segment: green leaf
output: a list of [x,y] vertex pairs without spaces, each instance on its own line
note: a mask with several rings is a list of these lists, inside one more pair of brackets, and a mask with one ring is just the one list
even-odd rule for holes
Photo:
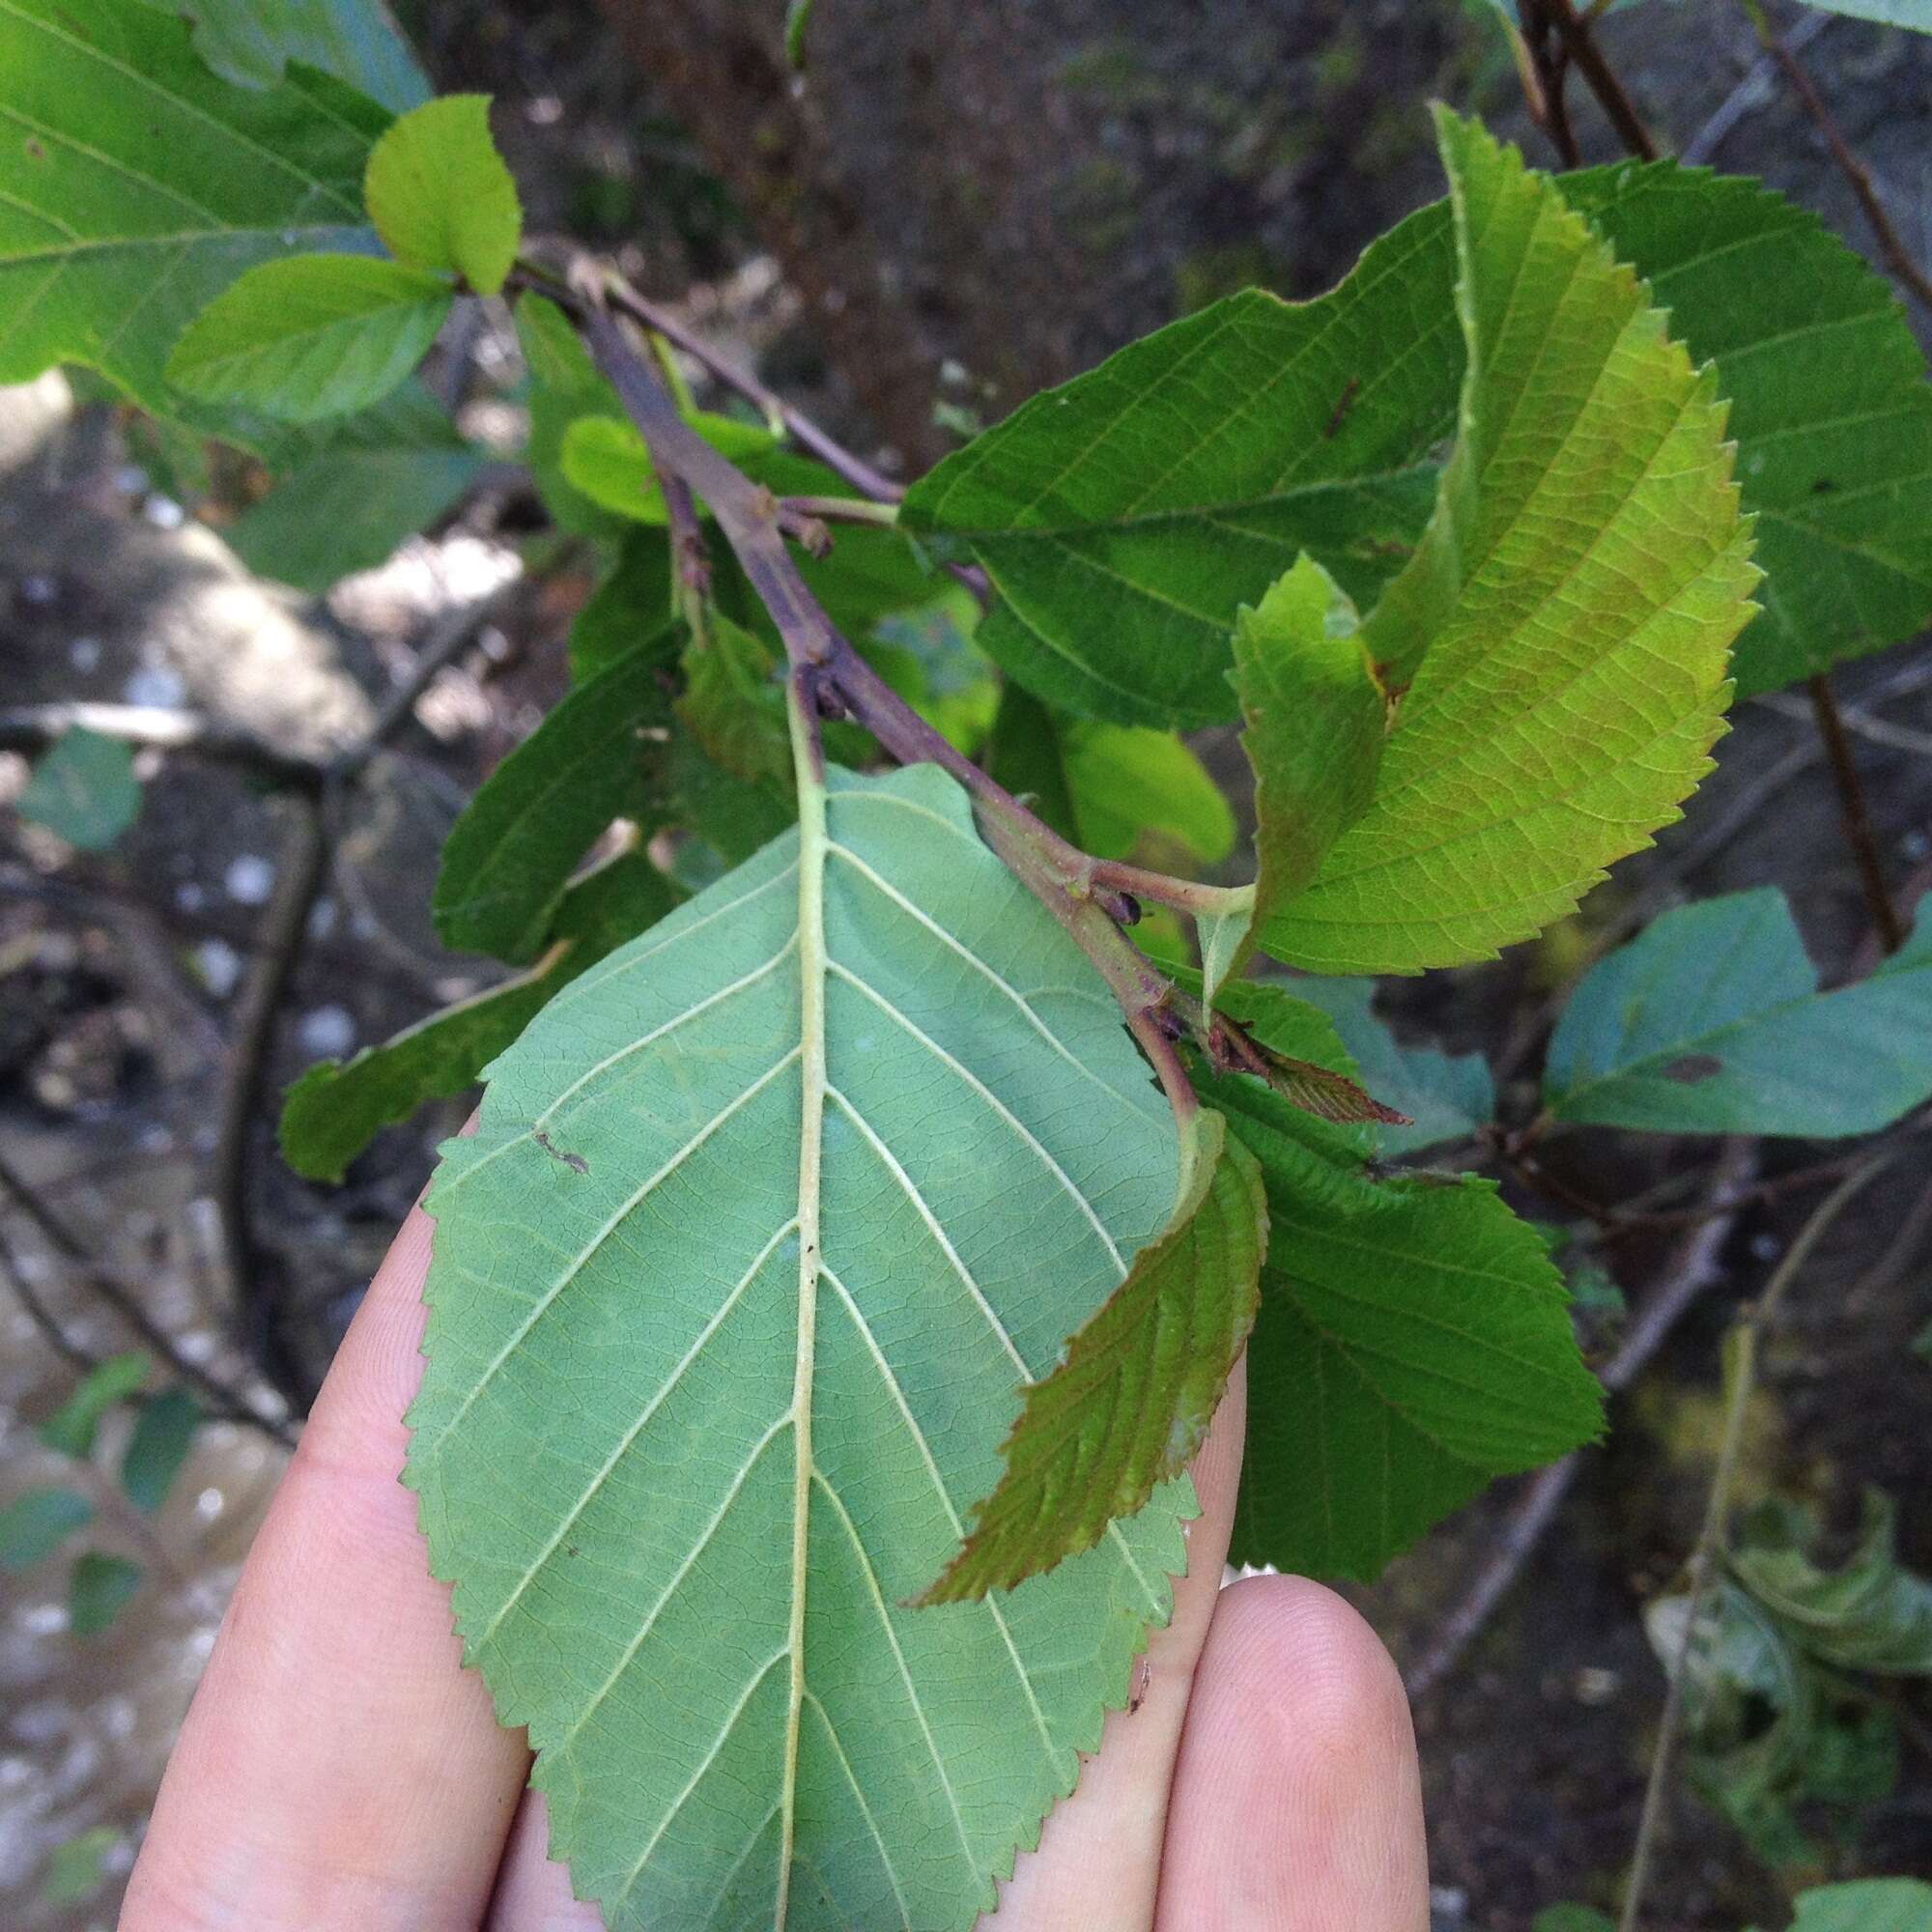
[[1865,20],[1932,33],[1932,0],[1807,0],[1807,4],[1831,12]]
[[1193,726],[1231,717],[1229,639],[1239,605],[1254,602],[1305,550],[1325,565],[1348,593],[1365,607],[1402,563],[1424,527],[1434,492],[1433,447],[1452,430],[1463,349],[1448,300],[1454,242],[1438,213],[1424,212],[1375,243],[1338,290],[1297,305],[1251,289],[1128,346],[1091,373],[1034,399],[915,483],[901,508],[901,523],[944,552],[967,552],[984,565],[1002,596],[979,634],[986,651],[1039,696],[1070,711],[1129,724]]
[[572,682],[583,683],[663,629],[672,611],[672,576],[668,543],[661,531],[629,528],[620,539],[614,560],[572,623],[568,645]]
[[513,963],[527,963],[544,945],[570,877],[594,840],[621,811],[636,783],[642,729],[669,718],[668,675],[683,631],[668,624],[657,636],[562,697],[526,740],[502,761],[461,814],[446,839],[431,902],[439,936],[453,950],[488,953]]
[[1764,888],[1675,908],[1596,966],[1574,994],[1552,1036],[1543,1089],[1548,1109],[1562,1120],[1663,1132],[1744,1133],[1825,1137],[1874,1132],[1932,1094],[1932,904],[1922,910],[1907,945],[1861,982],[1822,994],[1781,891]]
[[499,293],[515,260],[521,238],[522,216],[515,185],[490,134],[487,95],[458,94],[430,100],[400,117],[383,135],[370,155],[364,184],[366,205],[380,236],[400,263],[458,274],[474,293],[487,297]]
[[288,62],[296,61],[348,83],[393,111],[404,112],[429,98],[430,87],[384,7],[376,0],[149,0],[195,22],[194,45],[205,62],[221,77],[242,86],[268,87],[282,80]]
[[97,1826],[84,1831],[54,1848],[40,1892],[43,1901],[54,1906],[79,1906],[93,1897],[106,1881],[105,1860],[122,1843],[122,1833],[111,1826]]
[[42,1486],[25,1490],[0,1511],[0,1571],[18,1574],[52,1554],[68,1537],[92,1520],[95,1508],[87,1497],[69,1488]]
[[437,1222],[426,1369],[408,1463],[438,1576],[453,1579],[456,1621],[506,1724],[528,1726],[556,1852],[611,1928],[767,1922],[968,1927],[1121,1702],[1147,1625],[1166,1619],[1191,1495],[1182,1478],[1090,1549],[1001,1602],[906,1609],[958,1542],[969,1502],[992,1489],[1021,1383],[1040,1377],[1167,1220],[1175,1193],[1175,1128],[1101,982],[1051,919],[978,839],[966,795],[928,765],[807,791],[799,828],[564,991],[495,1068],[475,1136],[450,1143],[427,1203]]
[[139,815],[143,789],[133,774],[133,752],[127,742],[79,726],[71,726],[43,755],[14,804],[19,816],[49,829],[76,848],[99,852],[109,848]]
[[1621,164],[1562,178],[1563,196],[1595,223],[1614,250],[1636,266],[1694,360],[1715,360],[1719,387],[1728,398],[1744,510],[1755,514],[1756,561],[1766,573],[1762,611],[1739,639],[1733,665],[1740,696],[1760,693],[1916,634],[1932,616],[1932,395],[1924,359],[1891,286],[1811,213],[1755,183],[1674,166]]
[[348,1165],[383,1127],[405,1120],[428,1099],[452,1096],[473,1086],[491,1061],[509,1047],[558,989],[615,948],[664,918],[685,895],[640,853],[627,852],[600,866],[566,889],[549,932],[550,948],[530,970],[420,1020],[382,1044],[364,1049],[345,1064],[330,1059],[310,1066],[287,1093],[279,1125],[281,1151],[292,1168],[314,1180],[340,1181]]
[[220,534],[250,571],[320,595],[346,576],[385,563],[405,539],[439,519],[461,498],[483,468],[484,456],[458,436],[447,415],[418,380],[410,379],[374,408],[332,426],[334,433]]
[[1330,1017],[1352,1063],[1354,1075],[1378,1099],[1410,1118],[1409,1125],[1384,1124],[1375,1130],[1378,1152],[1393,1159],[1448,1142],[1466,1140],[1495,1119],[1494,1084],[1487,1063],[1480,1054],[1450,1055],[1434,1048],[1402,1045],[1388,1027],[1373,1015],[1374,981],[1365,980],[1303,978],[1291,982],[1293,995],[1318,1007]]
[[1174,733],[1057,716],[1018,685],[1009,682],[1002,693],[987,755],[987,770],[1009,789],[1036,797],[1039,815],[1094,857],[1125,860],[1149,838],[1175,850],[1180,863],[1198,867],[1219,864],[1233,849],[1236,828],[1226,800],[1187,745]]
[[1238,971],[1252,943],[1253,923],[1265,926],[1278,909],[1314,880],[1330,846],[1370,807],[1390,712],[1359,639],[1359,620],[1353,607],[1321,565],[1306,555],[1269,588],[1258,607],[1238,611],[1234,633],[1235,683],[1245,727],[1241,743],[1255,775],[1257,878],[1248,920],[1233,930],[1218,928],[1204,943],[1208,997],[1211,1000],[1222,980]]
[[610,383],[600,374],[561,308],[544,298],[526,293],[517,301],[515,312],[519,342],[530,378],[528,442],[525,453],[540,496],[558,528],[577,534],[620,537],[628,526],[625,519],[600,506],[574,487],[563,472],[562,450],[569,428],[581,415],[621,417],[621,406]]
[[[1372,1578],[1388,1559],[1499,1475],[1537,1466],[1592,1438],[1602,1429],[1602,1394],[1577,1350],[1561,1279],[1537,1230],[1512,1213],[1489,1180],[1401,1175],[1375,1179],[1362,1167],[1366,1129],[1318,1121],[1246,1075],[1215,1075],[1199,1065],[1195,1084],[1261,1163],[1271,1226],[1259,1312],[1248,1348],[1248,1440],[1231,1560],[1316,1575]],[[1256,1035],[1347,1069],[1325,1014],[1270,987],[1237,982],[1225,991],[1246,1001]]]
[[996,1490],[977,1507],[962,1547],[919,1602],[929,1605],[959,1602],[1013,1586],[1099,1543],[1111,1520],[1143,1509],[1157,1484],[1180,1473],[1204,1438],[1256,1316],[1259,1269],[1266,1248],[1267,1217],[1259,1167],[1218,1114],[1203,1111],[1184,1139],[1180,1191],[1166,1230],[1139,1253],[1122,1285],[1071,1338],[1051,1374],[1024,1389],[1022,1410],[1003,1452],[1007,1464]]
[[1841,1566],[1828,1571],[1817,1564],[1811,1540],[1747,1533],[1729,1555],[1736,1577],[1791,1632],[1804,1651],[1830,1664],[1891,1676],[1932,1674],[1932,1582],[1900,1565],[1895,1548],[1895,1505],[1881,1490],[1865,1491],[1861,1538]]
[[39,1427],[40,1439],[49,1448],[77,1459],[90,1455],[99,1422],[109,1409],[137,1392],[149,1373],[150,1361],[142,1351],[130,1350],[109,1357],[88,1373],[59,1409]]
[[1913,1877],[1894,1877],[1853,1881],[1810,1889],[1798,1894],[1792,1932],[1932,1932],[1932,1885]]
[[120,1466],[122,1488],[137,1508],[150,1515],[160,1510],[192,1445],[194,1434],[204,1416],[200,1405],[186,1389],[174,1386],[150,1397],[142,1403]]
[[1532,1923],[1531,1932],[1617,1932],[1614,1922],[1605,1915],[1592,1908],[1573,1903],[1560,1903],[1540,1911]]
[[791,755],[782,689],[777,679],[781,659],[763,639],[714,611],[704,639],[692,639],[682,657],[685,688],[673,706],[678,719],[709,757],[730,774],[753,782],[785,783],[791,772]]
[[258,265],[220,295],[189,325],[167,360],[167,377],[176,386],[203,399],[249,404],[292,421],[304,422],[364,409],[394,390],[421,360],[447,316],[453,298],[446,281],[418,270],[362,255],[316,254]]
[[187,24],[140,0],[11,0],[0,15],[0,72],[15,131],[0,144],[0,382],[24,382],[58,361],[93,366],[136,403],[270,456],[286,445],[287,432],[263,416],[186,404],[163,378],[163,363],[185,326],[243,270],[266,260],[320,249],[358,249],[374,240],[361,213],[360,179],[370,146],[389,119],[387,112],[328,76],[298,68],[272,89],[237,88],[215,77],[191,48]]
[[143,1572],[139,1565],[124,1557],[90,1550],[76,1558],[70,1574],[68,1610],[70,1632],[78,1638],[96,1635],[109,1628],[142,1585]]
[[[664,499],[641,435],[629,421],[612,414],[586,414],[570,421],[561,439],[560,461],[563,477],[576,491],[611,515],[647,524],[662,525],[668,520]],[[724,416],[692,411],[686,420],[716,448],[736,463],[771,451],[775,445],[769,431]]]
[[1373,804],[1330,847],[1315,882],[1267,922],[1259,944],[1283,961],[1321,972],[1408,972],[1488,956],[1566,914],[1611,862],[1646,843],[1709,768],[1708,750],[1721,727],[1727,646],[1750,613],[1751,570],[1719,403],[1635,279],[1514,151],[1445,112],[1437,116],[1462,261],[1458,295],[1471,347],[1459,440],[1425,543],[1364,625],[1361,639],[1384,683],[1406,688],[1381,758]]

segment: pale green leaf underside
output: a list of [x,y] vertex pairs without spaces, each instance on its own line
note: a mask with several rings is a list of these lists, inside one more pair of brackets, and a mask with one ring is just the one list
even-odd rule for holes
[[1552,1038],[1545,1077],[1545,1103],[1557,1118],[1641,1130],[1833,1136],[1875,1132],[1932,1093],[1932,911],[1923,912],[1909,942],[1862,981],[1823,994],[1782,893],[1766,888],[1690,904],[1661,917],[1635,941],[1602,960],[1574,994]]
[[1932,33],[1932,0],[1806,0],[1809,5],[1856,18]]
[[1438,121],[1456,217],[1459,304],[1470,350],[1458,440],[1424,544],[1362,627],[1367,653],[1406,694],[1382,753],[1372,804],[1331,845],[1313,884],[1257,928],[1260,946],[1282,960],[1321,973],[1409,972],[1485,957],[1566,914],[1608,864],[1644,844],[1702,778],[1721,722],[1728,645],[1752,612],[1748,533],[1739,519],[1722,408],[1627,267],[1619,264],[1552,185],[1475,126],[1443,114]]
[[[906,1610],[959,1542],[962,1515],[994,1486],[1020,1382],[1041,1377],[1172,1209],[1177,1157],[1173,1124],[1093,970],[977,838],[963,793],[929,765],[872,781],[832,774],[815,897],[801,893],[801,835],[790,833],[563,992],[494,1069],[477,1134],[450,1145],[429,1202],[438,1222],[425,1378],[409,1463],[438,1575],[454,1579],[457,1622],[507,1724],[528,1724],[558,1853],[612,1927],[965,1927],[1095,1744],[1149,1623],[1165,1620],[1192,1492],[1179,1481],[1094,1549],[994,1602]],[[806,1124],[823,1130],[819,1185],[800,1184]],[[824,1041],[825,1101],[808,1116],[812,1038]],[[821,1266],[801,1268],[798,1229],[816,1218]],[[822,976],[809,917],[823,905]],[[809,1349],[803,1421],[794,1378]]]
[[216,78],[191,48],[188,24],[138,0],[0,0],[0,382],[24,380],[62,360],[92,365],[144,407],[275,457],[290,440],[283,427],[242,412],[188,405],[166,384],[162,363],[186,323],[242,271],[262,261],[302,250],[366,248],[373,239],[361,213],[360,179],[370,145],[389,119],[385,111],[327,75],[297,69],[272,89],[238,88]]

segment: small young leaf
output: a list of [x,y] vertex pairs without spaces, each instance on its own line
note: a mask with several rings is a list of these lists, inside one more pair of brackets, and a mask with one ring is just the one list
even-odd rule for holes
[[[1321,566],[1304,554],[1254,608],[1243,607],[1235,622],[1233,678],[1245,724],[1241,742],[1255,775],[1257,877],[1250,920],[1264,928],[1277,909],[1313,881],[1331,844],[1369,808],[1388,724],[1388,707],[1360,643],[1356,611]],[[1230,949],[1231,935],[1217,930],[1211,948],[1203,943],[1210,1002],[1222,980],[1238,971],[1252,939],[1251,930]]]
[[1002,692],[987,751],[987,770],[1006,788],[1034,798],[1038,815],[1084,850],[1100,859],[1128,859],[1146,837],[1176,847],[1189,865],[1209,866],[1222,862],[1235,846],[1236,825],[1226,800],[1187,745],[1175,733],[1057,716],[1022,687],[1009,681]]
[[435,99],[402,116],[383,135],[370,155],[364,184],[365,202],[380,236],[400,263],[458,274],[476,295],[499,294],[514,263],[521,238],[522,216],[515,185],[490,134],[487,95],[462,94]]
[[[621,518],[661,526],[668,520],[663,497],[640,434],[631,422],[612,414],[581,415],[567,425],[560,446],[561,470],[572,487],[604,510]],[[769,431],[720,415],[692,411],[686,420],[719,451],[737,463],[770,452],[777,446]]]
[[65,1487],[42,1486],[24,1491],[0,1511],[0,1570],[14,1574],[31,1567],[54,1552],[70,1534],[86,1524],[94,1515],[93,1505],[85,1495]]
[[1254,1320],[1259,1269],[1266,1247],[1267,1215],[1259,1168],[1217,1113],[1202,1111],[1184,1138],[1179,1195],[1165,1232],[1140,1252],[1119,1288],[1072,1337],[1050,1376],[1025,1389],[1023,1409],[1003,1450],[1006,1466],[996,1490],[979,1505],[961,1547],[920,1604],[959,1602],[1009,1588],[1098,1543],[1109,1521],[1143,1508],[1158,1483],[1180,1473],[1204,1437]]
[[68,728],[38,762],[26,785],[14,802],[19,816],[48,828],[77,849],[104,851],[135,821],[141,806],[142,788],[132,772],[133,753],[128,743],[77,725]]
[[309,1179],[334,1182],[381,1128],[404,1120],[427,1099],[452,1096],[475,1084],[490,1062],[510,1046],[557,990],[618,945],[653,925],[681,900],[685,893],[639,853],[626,852],[599,867],[567,888],[549,932],[550,949],[531,970],[430,1015],[380,1045],[364,1049],[346,1064],[327,1060],[310,1066],[286,1094],[279,1125],[281,1150],[290,1166]]
[[90,1550],[76,1558],[70,1574],[68,1600],[69,1630],[77,1637],[95,1636],[109,1628],[142,1585],[143,1572],[139,1565],[125,1557]]
[[423,270],[365,256],[321,253],[261,264],[231,285],[189,325],[167,360],[167,379],[179,388],[204,399],[250,404],[292,421],[307,421],[364,409],[396,388],[423,357],[447,315],[452,298],[447,283]]
[[138,1391],[151,1367],[147,1354],[132,1350],[108,1358],[90,1372],[56,1412],[41,1425],[39,1435],[45,1446],[77,1459],[90,1455],[100,1420],[110,1408]]
[[1658,919],[1634,941],[1599,962],[1573,996],[1551,1040],[1544,1085],[1546,1107],[1559,1119],[1651,1131],[1830,1137],[1876,1131],[1932,1094],[1932,901],[1927,902],[1907,944],[1861,981],[1822,994],[1781,891],[1763,888],[1683,906]]
[[1865,1492],[1862,1532],[1858,1546],[1837,1569],[1822,1570],[1805,1542],[1747,1533],[1730,1553],[1731,1568],[1744,1586],[1791,1632],[1803,1649],[1829,1664],[1890,1676],[1932,1675],[1932,1582],[1902,1566],[1895,1551],[1895,1505],[1881,1490]]
[[1330,1017],[1353,1064],[1355,1075],[1378,1099],[1410,1118],[1407,1125],[1381,1125],[1375,1136],[1379,1153],[1397,1159],[1446,1142],[1466,1140],[1494,1120],[1495,1092],[1489,1065],[1480,1054],[1449,1055],[1434,1048],[1405,1046],[1372,1011],[1375,982],[1365,980],[1300,978],[1290,983],[1294,996],[1317,1006]]
[[159,1511],[192,1445],[194,1434],[204,1416],[200,1405],[187,1390],[177,1385],[150,1397],[143,1402],[121,1463],[121,1487],[139,1510],[152,1515]]
[[95,1826],[63,1842],[54,1850],[40,1890],[43,1901],[55,1906],[77,1906],[91,1900],[106,1881],[105,1859],[122,1843],[122,1833],[111,1826]]
[[1314,883],[1257,927],[1260,946],[1284,961],[1321,972],[1408,972],[1488,956],[1565,914],[1612,861],[1643,845],[1702,778],[1721,724],[1727,646],[1751,614],[1747,530],[1740,523],[1722,410],[1708,375],[1697,375],[1637,281],[1519,155],[1443,111],[1437,125],[1452,189],[1460,261],[1459,300],[1470,343],[1461,431],[1426,540],[1364,625],[1360,639],[1385,686],[1406,690],[1380,761],[1373,804],[1331,845]]
[[527,963],[541,950],[572,873],[595,838],[618,815],[635,785],[642,727],[668,720],[668,678],[683,631],[668,624],[658,635],[568,694],[491,776],[458,819],[445,843],[432,900],[432,913],[441,941],[454,950],[488,953],[513,963]]

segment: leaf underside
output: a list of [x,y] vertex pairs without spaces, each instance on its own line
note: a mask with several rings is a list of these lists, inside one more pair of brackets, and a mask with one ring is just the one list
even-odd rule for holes
[[611,1926],[966,1926],[1094,1745],[1149,1624],[1166,1620],[1192,1492],[1180,1478],[1092,1549],[996,1602],[904,1609],[959,1543],[962,1514],[994,1485],[1020,1384],[1043,1375],[1173,1207],[1174,1127],[1101,983],[1044,912],[978,840],[963,793],[929,765],[872,781],[832,772],[821,835],[811,818],[564,991],[494,1068],[477,1134],[450,1145],[428,1202],[437,1223],[427,1355],[409,1464],[438,1575],[454,1580],[457,1622],[507,1724],[528,1724],[558,1854]]

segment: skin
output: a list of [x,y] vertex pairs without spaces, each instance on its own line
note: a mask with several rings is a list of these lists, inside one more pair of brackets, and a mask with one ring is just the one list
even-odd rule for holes
[[[546,1860],[542,1800],[523,1791],[529,1764],[523,1734],[497,1728],[481,1677],[462,1669],[445,1588],[430,1578],[411,1495],[398,1485],[407,1439],[401,1419],[417,1383],[431,1223],[418,1208],[405,1223],[349,1333],[248,1560],[166,1775],[119,1924],[123,1932],[595,1932],[597,1910],[573,1901],[564,1870]],[[1205,1513],[1190,1528],[1190,1565],[1171,1626],[1152,1640],[1137,1710],[1110,1718],[1101,1749],[1002,1893],[999,1932],[1427,1932],[1428,1911],[1418,1764],[1401,1681],[1374,1632],[1336,1595],[1301,1578],[1256,1577],[1218,1591],[1239,1466],[1245,1378],[1238,1371],[1194,1470]]]

